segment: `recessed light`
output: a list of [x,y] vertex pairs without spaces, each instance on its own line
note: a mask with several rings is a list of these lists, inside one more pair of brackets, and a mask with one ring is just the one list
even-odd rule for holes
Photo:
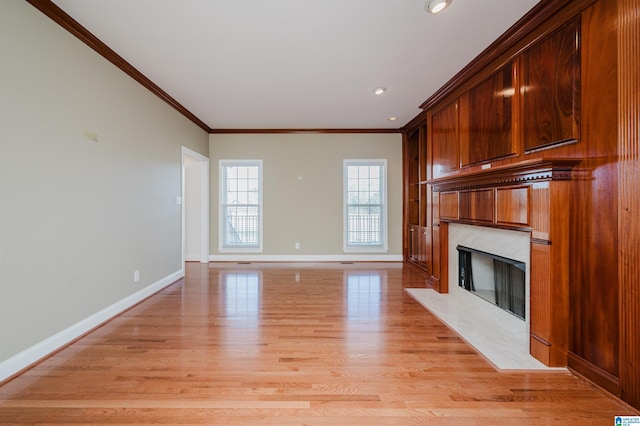
[[425,10],[432,14],[436,14],[436,13],[440,12],[450,5],[450,4],[452,0],[430,0],[425,6]]
[[394,116],[390,117],[387,119],[390,121],[394,121],[398,120],[398,117]]
[[383,94],[386,90],[386,88],[384,87],[379,87],[375,88],[374,91],[373,91],[375,95],[379,95]]

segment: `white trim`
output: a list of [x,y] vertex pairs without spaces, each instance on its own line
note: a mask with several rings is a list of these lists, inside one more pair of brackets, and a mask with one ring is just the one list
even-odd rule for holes
[[131,307],[142,301],[180,279],[184,277],[184,268],[136,292],[65,329],[45,339],[25,350],[0,363],[0,382],[41,360],[56,351],[95,328],[115,317]]
[[241,261],[262,262],[341,262],[345,261],[362,262],[374,262],[378,261],[385,262],[399,262],[403,261],[402,255],[385,255],[369,254],[347,255],[241,255],[236,254],[232,255],[211,255],[208,259],[212,262],[218,261],[223,262],[237,262]]
[[[208,263],[209,252],[210,245],[209,220],[210,216],[209,211],[209,158],[201,154],[186,147],[182,146],[181,149],[181,198],[182,202],[181,209],[182,258],[182,264],[184,269],[184,262],[188,260],[200,261],[202,263]],[[198,259],[193,259],[192,256],[186,256],[185,251],[185,238],[186,228],[185,205],[185,156],[192,158],[200,163],[200,203],[201,207],[200,218],[200,255]]]

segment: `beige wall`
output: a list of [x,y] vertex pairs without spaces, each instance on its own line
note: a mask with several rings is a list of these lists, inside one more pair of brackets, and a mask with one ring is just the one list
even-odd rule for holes
[[[311,256],[343,256],[343,159],[387,159],[388,227],[388,253],[372,253],[367,258],[384,255],[399,258],[402,253],[402,154],[400,134],[302,134],[210,134],[211,222],[211,252],[215,260],[224,258],[218,250],[219,216],[218,198],[219,186],[219,160],[232,159],[263,159],[264,197],[264,256]],[[300,250],[295,249],[295,242],[300,242]],[[227,255],[233,259],[239,256]]]
[[[180,207],[175,201],[181,190],[181,144],[208,156],[208,135],[23,0],[2,0],[0,6],[0,366],[2,362],[111,305],[181,270],[181,233]],[[98,133],[98,143],[84,140],[86,130]],[[140,282],[133,283],[133,272],[140,269]]]

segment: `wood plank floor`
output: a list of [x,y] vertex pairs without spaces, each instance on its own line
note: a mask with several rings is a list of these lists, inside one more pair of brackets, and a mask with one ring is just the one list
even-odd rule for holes
[[410,267],[396,264],[241,265],[189,263],[186,277],[0,387],[0,424],[182,424],[373,425],[541,425],[546,424],[611,425],[615,415],[635,414],[590,384],[566,372],[499,372],[404,291],[408,287],[425,287],[422,275]]

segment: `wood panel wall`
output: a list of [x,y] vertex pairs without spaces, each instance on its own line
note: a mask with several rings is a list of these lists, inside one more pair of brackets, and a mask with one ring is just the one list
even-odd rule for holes
[[640,408],[640,345],[639,341],[640,307],[640,232],[640,197],[637,192],[640,185],[640,11],[640,0],[619,0],[618,5],[618,108],[619,112],[618,133],[619,172],[618,187],[618,207],[619,217],[618,228],[620,257],[619,262],[620,306],[620,384],[622,399]]
[[579,372],[614,394],[619,395],[619,339],[617,219],[617,117],[616,0],[601,0],[581,13],[581,137],[578,143],[558,149],[580,156],[579,174],[572,196],[574,205],[570,222],[571,254],[569,262],[570,318],[569,367]]
[[[567,291],[559,296],[567,299],[567,336],[552,336],[554,324],[548,329],[543,321],[537,323],[535,333],[543,355],[560,359],[562,355],[544,350],[548,338],[566,344],[569,367],[640,409],[640,190],[640,0],[542,0],[531,15],[472,63],[423,104],[432,152],[429,163],[433,168],[433,185],[440,179],[453,179],[539,159],[553,161],[564,159],[580,160],[572,172],[572,179],[563,186],[561,197],[542,197],[544,183],[532,182],[526,191],[522,188],[510,194],[507,182],[494,192],[495,209],[493,226],[518,226],[531,229],[533,257],[542,264],[549,262],[553,275],[537,277],[553,287],[564,281]],[[489,139],[501,134],[497,117],[474,116],[472,103],[483,105],[482,97],[495,90],[508,67],[513,67],[514,102],[511,125],[504,124],[504,133],[513,133],[512,154],[497,158],[485,148],[473,148],[474,132]],[[489,218],[487,192],[477,192],[475,187],[457,188],[442,188],[441,197],[433,196],[434,229],[450,221],[468,218],[477,223]],[[556,307],[552,299],[537,306],[532,314],[547,318]],[[555,204],[567,206],[568,215],[562,218],[548,217],[543,214]],[[567,252],[558,252],[555,241],[566,238]],[[552,291],[541,286],[538,300],[543,301]],[[438,127],[444,124],[450,138],[446,143]],[[439,251],[438,265],[447,262],[446,253]],[[431,244],[442,243],[440,229]],[[521,210],[525,203],[533,207],[525,213]],[[544,85],[555,79],[554,86]],[[553,321],[562,322],[562,315]]]

